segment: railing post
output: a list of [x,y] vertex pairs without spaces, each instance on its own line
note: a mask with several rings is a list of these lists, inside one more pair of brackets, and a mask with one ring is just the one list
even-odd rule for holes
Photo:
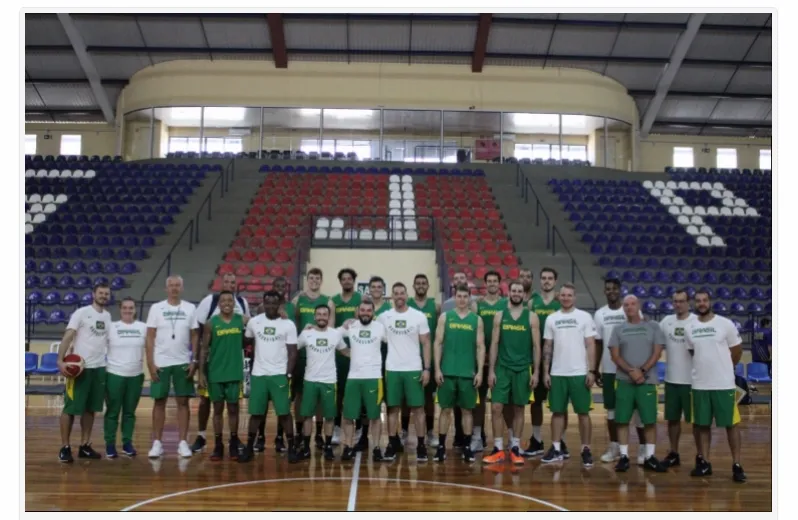
[[546,222],[547,230],[547,242],[546,247],[548,248],[552,242],[553,241],[553,237],[551,236],[552,232],[552,226],[550,225],[550,221],[548,217],[547,218]]
[[194,228],[195,224],[193,218],[190,222],[190,227],[191,227],[189,235],[189,251],[193,251],[194,233]]
[[172,254],[171,251],[167,257],[167,278],[171,273],[171,258]]
[[212,205],[212,193],[210,193],[208,199],[208,216],[207,220],[211,221]]

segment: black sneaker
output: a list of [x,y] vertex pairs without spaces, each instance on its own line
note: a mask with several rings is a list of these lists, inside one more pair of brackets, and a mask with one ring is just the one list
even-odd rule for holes
[[341,461],[349,461],[353,460],[354,456],[354,451],[351,447],[347,446],[344,446],[341,457]]
[[627,472],[630,468],[630,461],[628,455],[621,455],[618,461],[615,466],[615,472]]
[[246,463],[251,461],[254,457],[254,449],[250,449],[250,448],[244,445],[243,449],[237,459],[239,463]]
[[661,473],[667,472],[667,466],[662,463],[654,456],[649,456],[651,457],[646,458],[644,464],[644,469],[656,472]]
[[292,464],[299,462],[299,457],[297,453],[296,449],[294,445],[289,445],[287,459],[288,457],[288,462]]
[[427,449],[425,445],[419,445],[416,450],[417,454],[416,458],[417,462],[427,462],[428,460],[428,456]]
[[325,442],[323,436],[319,434],[315,434],[314,441],[317,449],[324,450],[325,448]]
[[544,445],[542,441],[538,441],[534,436],[530,437],[528,448],[522,454],[526,457],[532,457],[544,454]]
[[444,462],[446,459],[446,450],[444,446],[443,445],[439,445],[436,450],[436,452],[433,458],[433,461],[438,462]]
[[213,451],[210,457],[210,461],[219,461],[223,459],[224,455],[224,450],[222,442],[217,442]]
[[360,452],[364,452],[364,453],[368,452],[369,446],[369,441],[367,436],[362,435],[356,444],[354,445],[353,450],[355,453]]
[[323,455],[325,460],[332,461],[336,458],[333,451],[332,446],[325,446],[324,450],[323,451]]
[[[394,444],[393,447],[396,454],[399,454],[404,453],[404,444],[400,439],[400,441]],[[390,438],[389,440],[389,445],[391,445]]]
[[563,461],[563,455],[561,451],[555,449],[554,446],[551,446],[546,454],[541,460],[542,463],[550,463],[559,462]]
[[711,464],[702,457],[696,456],[696,463],[694,468],[689,475],[696,477],[703,477],[712,475],[712,468]]
[[565,442],[561,440],[561,452],[564,460],[570,458],[570,454],[567,447]]
[[743,470],[742,466],[738,463],[739,464],[734,464],[732,469],[733,473],[733,480],[739,483],[743,483],[747,481],[747,477]]
[[[392,443],[389,442],[383,454],[383,460],[386,461],[392,461],[396,459],[396,450]],[[374,448],[377,449],[379,448]]]
[[241,444],[239,439],[236,435],[236,437],[231,437],[228,444],[229,450],[229,455],[232,460],[237,460],[240,455],[241,451]]
[[680,457],[678,453],[672,451],[671,450],[663,461],[663,465],[664,464],[669,467],[673,467],[680,466]]
[[198,435],[190,448],[193,453],[201,452],[205,447],[207,443],[206,438]]
[[72,463],[74,460],[72,455],[72,451],[70,446],[63,446],[59,452],[59,462],[64,463]]
[[103,457],[98,453],[91,447],[90,443],[88,443],[80,446],[78,454],[78,458],[91,459],[100,459]]
[[309,460],[311,457],[311,452],[309,447],[307,446],[303,446],[300,450],[297,455],[298,460]]
[[472,450],[471,449],[470,445],[464,447],[463,452],[463,460],[468,463],[475,462],[475,456]]
[[[265,437],[259,435],[256,439],[256,440],[253,446],[253,451],[259,453],[264,452],[265,450]],[[275,439],[275,444],[277,443],[277,439]]]
[[581,452],[581,456],[583,467],[589,468],[593,466],[593,459],[591,451],[589,447],[585,446]]
[[383,462],[387,460],[388,459],[385,459],[382,452],[379,447],[375,447],[373,450],[372,455],[372,461],[375,462]]

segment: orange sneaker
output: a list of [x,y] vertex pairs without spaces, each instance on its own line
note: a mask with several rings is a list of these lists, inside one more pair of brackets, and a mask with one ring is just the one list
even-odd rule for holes
[[503,463],[505,460],[505,452],[495,447],[494,448],[490,455],[486,455],[483,459],[483,463],[490,464]]
[[520,450],[518,447],[514,447],[510,450],[509,454],[511,462],[515,465],[524,465],[525,461],[524,457],[520,454]]

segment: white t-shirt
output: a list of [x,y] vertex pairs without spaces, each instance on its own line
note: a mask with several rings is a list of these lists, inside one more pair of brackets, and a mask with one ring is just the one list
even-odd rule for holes
[[137,376],[143,373],[143,365],[146,335],[146,324],[137,320],[128,325],[122,321],[113,322],[110,329],[109,343],[107,357],[107,372],[118,376],[129,377]]
[[666,370],[665,381],[669,383],[691,385],[692,381],[693,359],[687,347],[686,338],[686,327],[697,317],[692,313],[684,320],[679,320],[675,314],[667,316],[660,322],[660,328],[666,339]]
[[559,310],[550,315],[546,320],[544,332],[544,340],[553,340],[553,352],[551,372],[551,376],[572,376],[587,375],[589,369],[587,365],[588,360],[585,343],[585,339],[596,336],[595,324],[591,316],[586,312],[575,308],[567,313]]
[[[214,294],[208,294],[198,305],[195,312],[195,324],[192,328],[197,328],[201,325],[204,325],[208,317]],[[248,303],[245,298],[241,298],[244,303],[244,309],[238,301],[238,297],[234,297],[234,313],[244,316],[250,317],[250,311]],[[213,316],[220,314],[221,310],[217,302],[217,306],[212,315]]]
[[254,362],[252,370],[252,376],[262,376],[283,375],[287,374],[287,366],[288,358],[287,345],[297,345],[297,328],[291,320],[280,318],[273,320],[267,318],[265,314],[260,314],[249,321],[246,328],[245,337],[255,339]]
[[67,328],[76,331],[73,347],[73,352],[81,357],[84,362],[84,368],[106,367],[106,356],[110,331],[112,322],[110,313],[106,310],[99,312],[91,305],[78,308],[71,316]]
[[386,329],[381,323],[374,321],[365,326],[359,321],[354,321],[347,330],[339,329],[344,333],[344,337],[349,339],[351,363],[347,379],[378,379],[382,377],[382,367],[381,344],[386,338]]
[[196,308],[194,304],[182,300],[178,306],[171,306],[166,299],[153,305],[150,309],[147,320],[147,327],[156,329],[156,333],[154,349],[154,359],[156,366],[160,368],[178,365],[188,364],[191,356],[191,330],[195,327],[195,316]]
[[613,310],[607,304],[596,311],[594,318],[597,339],[602,340],[603,348],[600,368],[602,373],[615,374],[617,370],[616,364],[612,361],[609,349],[609,343],[612,333],[616,326],[626,322],[626,317],[623,307]]
[[712,320],[703,323],[697,319],[690,322],[686,330],[686,338],[688,349],[694,352],[693,359],[692,388],[698,390],[731,390],[736,389],[734,369],[729,348],[742,344],[742,340],[734,324],[727,318],[715,315]]
[[328,328],[323,331],[312,329],[303,330],[298,338],[297,345],[299,349],[305,348],[307,352],[307,361],[304,380],[309,382],[328,383],[337,383],[335,356],[335,350],[342,350],[347,348],[343,340],[343,334],[341,330],[333,328]]
[[421,352],[420,339],[421,335],[430,333],[429,325],[426,316],[418,310],[408,307],[404,312],[400,312],[395,309],[391,309],[380,315],[376,320],[386,328],[388,348],[386,362],[386,370],[400,372],[423,371],[423,362]]

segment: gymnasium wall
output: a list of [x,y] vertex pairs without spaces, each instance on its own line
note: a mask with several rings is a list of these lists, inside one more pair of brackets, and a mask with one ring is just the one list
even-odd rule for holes
[[430,284],[429,295],[439,299],[439,282],[434,251],[430,250],[349,249],[319,248],[311,248],[310,259],[307,265],[308,269],[315,267],[321,268],[324,274],[322,289],[322,293],[332,295],[341,292],[337,277],[338,271],[345,267],[353,268],[358,274],[358,282],[367,282],[371,276],[380,276],[385,280],[388,292],[393,283],[400,281],[408,286],[408,290],[412,295],[412,283],[416,274],[423,273],[428,277]]
[[717,148],[733,148],[737,150],[738,168],[759,168],[759,152],[763,149],[771,149],[772,145],[771,139],[759,139],[727,137],[650,135],[649,137],[640,141],[641,171],[662,171],[663,166],[673,164],[673,147],[694,147],[694,166],[707,168],[716,167]]

